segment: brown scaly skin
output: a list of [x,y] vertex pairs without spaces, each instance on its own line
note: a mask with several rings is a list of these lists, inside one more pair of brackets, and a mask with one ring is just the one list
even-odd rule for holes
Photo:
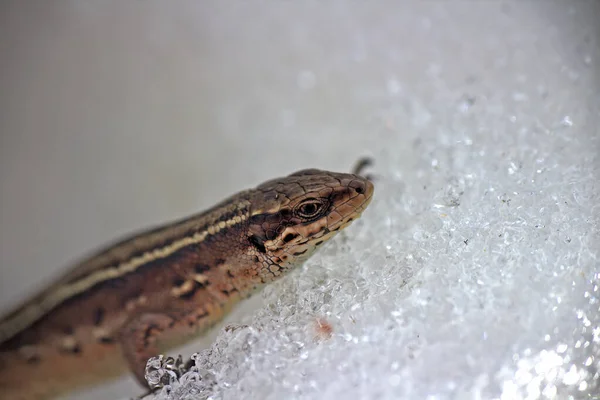
[[41,400],[97,384],[131,370],[142,385],[146,385],[144,371],[147,360],[200,334],[223,317],[239,301],[302,263],[322,244],[359,217],[372,198],[373,184],[359,175],[328,172],[312,169],[269,181],[252,190],[241,192],[201,214],[126,239],[82,262],[69,274],[0,321],[0,399]]

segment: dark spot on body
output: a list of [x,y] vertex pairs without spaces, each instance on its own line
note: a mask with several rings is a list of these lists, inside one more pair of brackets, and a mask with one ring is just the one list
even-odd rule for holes
[[266,231],[266,239],[269,240],[274,240],[276,238],[277,234],[275,230],[272,230],[270,229]]
[[230,289],[232,290],[222,290],[221,292],[227,296],[228,296],[233,293],[239,291],[235,288]]
[[115,279],[110,279],[106,281],[105,282],[106,285],[111,288],[115,289],[119,289],[124,287],[126,283],[126,280],[123,278],[113,278]]
[[293,253],[294,256],[298,256],[303,254],[307,252],[307,249],[305,249],[305,250]]
[[[209,244],[213,242],[214,242],[215,237],[213,234],[212,236],[208,236],[204,239],[203,244]],[[199,250],[201,247],[201,245],[198,245]]]
[[249,237],[249,241],[258,251],[262,253],[266,253],[266,249],[263,242],[258,236],[254,235],[253,235]]
[[253,256],[253,262],[258,263],[259,261],[259,260],[258,256]]
[[175,277],[173,280],[173,284],[178,287],[181,287],[185,282],[185,280],[183,278],[179,277]]
[[347,222],[348,222],[348,223],[353,221],[354,220],[351,216],[351,218],[349,218]]
[[299,234],[288,233],[283,239],[284,242],[287,243],[291,241],[297,237],[298,235]]
[[194,268],[196,273],[198,274],[202,274],[210,270],[211,269],[210,266],[203,264],[196,264]]
[[100,326],[102,323],[104,319],[105,314],[105,310],[103,307],[99,307],[95,310],[94,315],[94,317],[93,322],[95,326]]
[[196,316],[196,321],[197,321],[208,316],[209,315],[208,312],[204,312],[199,314]]
[[36,364],[38,364],[41,360],[40,356],[38,355],[32,355],[26,359],[26,363],[31,365]]
[[160,332],[159,326],[156,324],[149,324],[144,331],[143,339],[144,347],[148,347],[150,339],[155,334]]
[[66,348],[67,347],[64,347],[61,349],[63,353],[71,354],[76,355],[81,354],[82,350],[80,345],[79,344],[75,344],[74,346]]
[[179,296],[179,298],[186,300],[192,299],[194,295],[196,291],[197,290],[191,290],[188,292],[184,293]]
[[102,337],[98,339],[99,343],[104,344],[113,344],[115,341],[115,339],[107,336],[108,337]]
[[225,262],[225,260],[221,258],[219,258],[215,260],[215,264],[218,266],[223,265]]
[[319,241],[315,243],[315,246],[318,246],[322,244],[323,242],[324,241]]
[[234,276],[229,269],[228,271],[227,269],[227,276],[230,278],[234,278]]
[[198,289],[202,289],[210,285],[211,284],[210,281],[207,280],[203,282],[197,282],[196,280],[196,284],[195,286],[196,290]]

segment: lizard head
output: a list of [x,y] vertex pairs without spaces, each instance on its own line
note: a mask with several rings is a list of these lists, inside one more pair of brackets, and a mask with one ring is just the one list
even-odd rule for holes
[[252,196],[252,208],[248,228],[248,240],[251,245],[250,251],[262,261],[262,269],[260,273],[263,280],[273,279],[286,270],[302,264],[320,246],[359,217],[371,201],[374,188],[370,181],[358,175],[331,172],[314,169],[300,171],[285,177],[269,181],[257,187]]

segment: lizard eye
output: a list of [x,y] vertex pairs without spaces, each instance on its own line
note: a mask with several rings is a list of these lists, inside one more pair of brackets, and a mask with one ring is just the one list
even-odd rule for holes
[[314,199],[307,199],[297,205],[295,211],[298,216],[305,219],[312,219],[317,217],[321,215],[325,210],[325,202],[321,200],[312,198]]

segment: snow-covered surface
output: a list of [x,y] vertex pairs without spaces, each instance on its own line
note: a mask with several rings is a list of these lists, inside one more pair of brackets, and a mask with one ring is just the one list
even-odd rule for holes
[[[599,398],[600,389],[600,159],[600,52],[599,3],[589,2],[360,2],[242,2],[178,2],[87,3],[63,2],[45,19],[49,6],[36,6],[44,35],[23,27],[26,47],[7,50],[27,57],[13,57],[1,83],[16,95],[2,96],[1,211],[2,301],[6,304],[32,283],[26,276],[46,264],[59,265],[116,233],[200,209],[243,187],[307,166],[344,171],[362,154],[374,156],[375,198],[361,219],[314,256],[301,270],[267,288],[248,315],[236,314],[230,322],[249,325],[232,331],[216,329],[217,339],[198,355],[201,381],[173,382],[171,399],[183,399],[190,389],[221,399],[478,399]],[[140,392],[130,380],[75,396],[81,398],[123,397]],[[29,15],[15,1],[7,30],[20,28]],[[37,279],[52,275],[48,268]]]

